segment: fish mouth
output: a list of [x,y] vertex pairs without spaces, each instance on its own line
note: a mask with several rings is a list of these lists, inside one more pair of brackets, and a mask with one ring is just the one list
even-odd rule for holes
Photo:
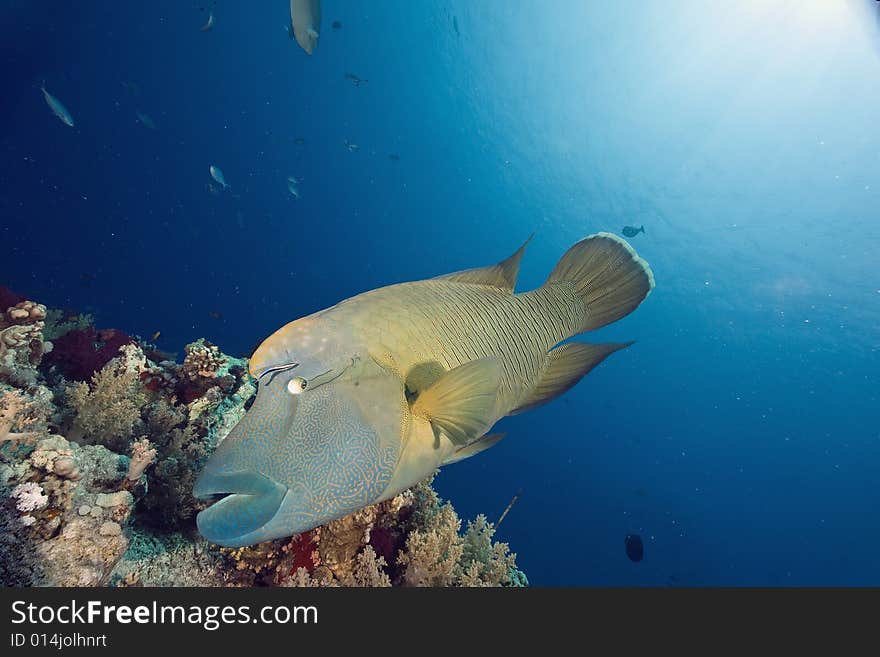
[[193,495],[198,499],[214,500],[210,506],[198,514],[196,520],[199,532],[208,540],[225,547],[235,547],[252,544],[267,539],[261,538],[262,531],[276,515],[288,491],[287,487],[261,474],[250,471],[240,471],[224,473],[213,473],[204,471],[193,488]]

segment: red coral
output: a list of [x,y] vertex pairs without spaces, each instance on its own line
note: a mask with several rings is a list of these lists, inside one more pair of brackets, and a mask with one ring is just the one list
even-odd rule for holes
[[370,538],[369,543],[373,548],[377,556],[384,557],[387,564],[394,564],[398,551],[404,547],[404,538],[400,533],[391,528],[379,526],[375,526],[370,531]]
[[314,531],[309,531],[293,537],[282,549],[287,554],[282,563],[283,568],[279,570],[278,576],[279,580],[287,576],[293,575],[299,568],[304,568],[310,573],[315,569],[316,565],[313,559],[313,554],[318,548],[317,542],[315,542]]
[[112,329],[98,331],[93,326],[88,328],[72,330],[53,341],[53,349],[44,359],[44,363],[56,367],[69,380],[87,381],[110,360],[119,355],[119,348],[134,341],[124,332]]
[[0,313],[19,303],[26,300],[27,298],[14,292],[8,288],[0,284]]
[[166,383],[162,377],[149,371],[142,371],[139,376],[140,380],[144,383],[144,388],[152,392],[160,392],[166,387]]

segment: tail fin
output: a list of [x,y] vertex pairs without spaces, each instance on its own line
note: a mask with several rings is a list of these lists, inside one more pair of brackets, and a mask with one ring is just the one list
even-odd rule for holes
[[640,231],[643,233],[645,233],[645,229],[643,224],[640,228]]
[[576,243],[564,254],[544,285],[569,284],[584,304],[584,318],[578,332],[594,330],[620,319],[634,310],[647,296],[654,287],[654,277],[648,263],[637,255],[633,248],[621,238],[613,234],[603,232],[588,237]]

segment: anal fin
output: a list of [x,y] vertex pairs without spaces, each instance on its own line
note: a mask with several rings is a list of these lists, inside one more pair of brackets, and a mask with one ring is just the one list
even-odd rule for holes
[[561,395],[575,385],[588,373],[612,353],[629,346],[634,342],[593,344],[587,343],[573,342],[557,347],[549,352],[548,357],[549,361],[537,384],[510,414],[516,414],[543,404]]
[[441,465],[446,465],[466,459],[479,453],[495,445],[507,435],[503,433],[496,433],[482,436],[476,440],[458,449],[449,456]]

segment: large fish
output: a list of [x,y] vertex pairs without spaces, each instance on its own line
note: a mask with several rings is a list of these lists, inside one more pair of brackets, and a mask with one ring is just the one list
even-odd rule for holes
[[193,488],[196,498],[221,498],[198,515],[197,524],[204,537],[223,546],[242,546],[299,533],[393,496],[432,474],[437,467],[467,458],[496,443],[501,436],[486,433],[500,418],[539,406],[568,390],[608,355],[632,343],[560,343],[573,335],[605,326],[632,312],[653,289],[653,273],[626,242],[613,234],[599,233],[577,243],[564,255],[541,288],[515,295],[514,285],[525,246],[497,265],[376,289],[348,299],[332,307],[287,324],[266,339],[251,356],[250,370],[260,386],[252,407],[213,454]]
[[72,116],[60,100],[47,91],[44,83],[41,88],[45,101],[55,115],[65,124],[71,127],[74,127],[74,121]]
[[290,8],[291,26],[289,32],[306,53],[311,55],[317,46],[320,32],[321,15],[320,0],[290,0]]

